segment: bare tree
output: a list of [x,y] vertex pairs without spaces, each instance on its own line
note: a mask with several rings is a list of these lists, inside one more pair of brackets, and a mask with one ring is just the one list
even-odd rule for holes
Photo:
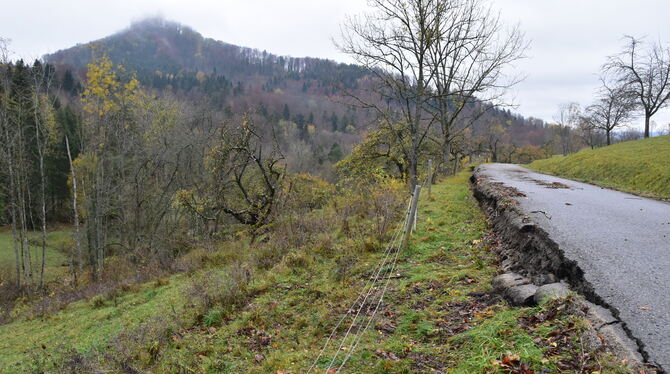
[[73,216],[75,229],[74,238],[74,245],[71,256],[71,264],[74,282],[77,283],[78,275],[82,273],[82,265],[83,267],[81,248],[80,223],[78,207],[78,195],[77,178],[70,148],[69,137],[66,134],[65,139],[67,155],[70,167],[73,193]]
[[222,129],[219,137],[208,152],[205,162],[209,177],[206,183],[199,184],[191,190],[182,190],[177,193],[177,201],[195,216],[208,224],[212,223],[214,227],[213,231],[217,231],[222,216],[232,217],[237,222],[257,228],[267,223],[271,215],[280,192],[280,184],[285,172],[284,157],[280,150],[273,130],[263,133],[262,128],[256,125],[250,115],[245,115],[241,123],[227,126]]
[[572,132],[573,128],[578,125],[581,115],[581,109],[578,103],[574,102],[560,104],[558,111],[554,119],[557,126],[557,133],[560,143],[560,150],[564,156],[573,151]]
[[636,106],[635,99],[630,93],[630,90],[620,87],[613,87],[607,84],[606,80],[601,78],[602,84],[598,97],[595,103],[586,108],[586,114],[585,119],[593,128],[602,130],[606,133],[606,145],[611,145],[611,132],[617,128],[626,124],[633,116],[633,112]]
[[604,144],[604,136],[603,132],[599,129],[595,127],[594,122],[588,115],[582,115],[579,119],[577,126],[577,130],[579,133],[579,135],[583,142],[592,149],[603,144]]
[[406,125],[406,131],[396,131],[397,141],[406,156],[411,189],[416,183],[418,157],[422,144],[430,135],[432,125],[439,124],[440,130],[437,142],[442,145],[443,164],[447,166],[452,155],[456,161],[461,153],[452,149],[454,140],[485,112],[503,103],[502,96],[506,89],[517,82],[519,78],[503,79],[505,68],[511,63],[523,57],[526,46],[521,32],[516,28],[505,31],[499,16],[479,0],[372,0],[371,4],[375,11],[361,18],[350,18],[345,25],[341,50],[351,55],[375,76],[376,82],[373,92],[382,99],[381,104],[356,98],[366,106],[375,109],[386,123],[400,122]]
[[440,127],[440,140],[444,158],[443,162],[448,165],[452,144],[455,139],[488,111],[506,105],[504,98],[507,89],[519,82],[521,77],[505,75],[505,70],[511,64],[523,57],[528,45],[524,40],[524,36],[517,26],[506,29],[498,14],[480,0],[448,0],[440,2],[436,8],[438,21],[435,42],[430,45],[430,66],[432,70],[434,89],[427,109]]
[[410,189],[413,190],[418,181],[418,160],[420,147],[425,140],[433,121],[425,112],[426,103],[431,95],[430,89],[435,73],[430,64],[430,52],[438,38],[441,9],[445,2],[436,0],[369,0],[374,11],[361,17],[352,17],[348,19],[343,28],[342,42],[338,47],[344,52],[350,55],[376,77],[372,91],[375,96],[372,100],[356,97],[359,104],[376,111],[381,120],[391,123],[403,123],[405,130],[395,132],[399,144],[407,160],[410,184]]
[[648,138],[650,134],[650,120],[659,110],[667,105],[670,97],[670,48],[660,43],[653,43],[647,51],[640,51],[643,40],[630,36],[626,36],[627,44],[623,52],[610,58],[603,68],[607,71],[613,72],[618,78],[619,84],[637,98],[637,103],[644,110],[645,124],[644,137]]
[[46,212],[46,193],[47,181],[45,171],[45,160],[47,149],[51,136],[50,134],[55,126],[52,110],[52,104],[50,100],[50,88],[53,77],[53,71],[49,65],[44,66],[37,60],[32,69],[32,85],[33,117],[35,136],[35,147],[37,151],[39,171],[39,216],[41,232],[41,259],[39,281],[39,287],[43,289],[46,262],[47,217]]

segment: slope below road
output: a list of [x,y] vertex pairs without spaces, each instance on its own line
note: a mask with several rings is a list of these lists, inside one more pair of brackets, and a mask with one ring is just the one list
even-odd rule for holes
[[524,196],[515,197],[519,204],[518,208],[530,216],[558,245],[568,260],[575,261],[584,273],[584,280],[590,284],[597,296],[615,310],[630,332],[641,344],[650,361],[656,363],[666,371],[670,369],[670,270],[670,204],[578,182],[537,173],[515,165],[492,164],[480,166],[477,172],[480,176],[516,189]]

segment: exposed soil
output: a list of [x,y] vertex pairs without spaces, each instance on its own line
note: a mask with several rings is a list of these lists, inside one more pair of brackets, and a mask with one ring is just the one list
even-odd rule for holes
[[[525,196],[522,192],[498,182],[493,182],[475,172],[471,178],[474,195],[489,217],[493,229],[500,242],[496,249],[500,257],[501,266],[504,271],[521,274],[531,279],[534,284],[539,285],[563,281],[569,284],[571,289],[583,295],[587,300],[600,305],[608,306],[595,292],[593,288],[584,278],[584,273],[577,263],[566,258],[560,247],[550,238],[548,233],[534,223],[532,219],[517,208],[518,204],[513,198]],[[595,368],[588,364],[592,357],[574,357],[564,363],[562,370],[588,373],[590,368]],[[511,373],[527,373],[524,366],[513,358],[503,358],[500,365],[504,368],[508,364]],[[558,182],[550,183],[532,179],[532,181],[547,188],[560,189],[572,187]],[[537,320],[532,319],[519,322],[529,328],[547,318],[554,318],[554,316],[535,316]],[[641,365],[640,373],[663,373],[657,368],[645,365]],[[557,332],[554,344],[558,345],[566,341],[562,332]],[[613,310],[616,317],[617,311]]]
[[489,217],[494,230],[499,236],[501,243],[497,248],[503,270],[510,271],[525,275],[538,285],[564,280],[571,285],[572,289],[588,296],[595,296],[591,287],[584,281],[583,272],[574,261],[568,260],[556,243],[552,241],[547,233],[536,225],[531,218],[516,209],[517,203],[509,198],[525,196],[522,192],[498,182],[492,182],[474,174],[472,180],[474,187],[474,194]]

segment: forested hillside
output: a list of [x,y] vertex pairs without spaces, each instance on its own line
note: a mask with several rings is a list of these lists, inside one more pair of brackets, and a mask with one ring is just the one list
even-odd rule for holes
[[[373,84],[374,78],[363,67],[315,58],[299,58],[275,55],[269,52],[238,46],[207,38],[187,26],[157,18],[153,18],[135,23],[127,29],[106,38],[46,55],[45,60],[55,65],[62,74],[64,90],[75,94],[79,92],[81,84],[73,81],[73,77],[82,77],[94,53],[104,53],[113,62],[135,73],[139,82],[160,92],[169,92],[179,97],[205,103],[212,109],[228,115],[253,110],[260,112],[267,121],[276,123],[281,120],[292,122],[298,127],[298,139],[287,150],[289,158],[296,152],[292,166],[297,171],[322,173],[329,168],[321,166],[337,159],[340,152],[348,153],[364,134],[377,127],[377,116],[372,109],[364,107],[350,97],[363,95]],[[538,149],[526,148],[530,145],[536,146],[559,147],[561,132],[549,127],[540,119],[527,118],[512,113],[509,107],[501,107],[479,103],[470,103],[473,122],[470,126],[464,118],[462,127],[468,129],[459,147],[455,149],[454,157],[491,157],[502,161],[525,160],[538,157]],[[304,160],[307,154],[318,164]],[[559,151],[546,149],[550,154]]]

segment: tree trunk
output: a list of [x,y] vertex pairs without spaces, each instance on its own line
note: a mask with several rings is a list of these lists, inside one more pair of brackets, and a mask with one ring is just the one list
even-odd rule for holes
[[72,268],[74,283],[77,284],[78,278],[78,274],[82,272],[82,259],[80,239],[80,231],[78,209],[78,201],[77,180],[71,154],[68,136],[65,137],[66,143],[66,148],[71,171],[73,190],[73,208],[75,232],[74,245],[72,256]]
[[[39,284],[39,288],[44,288],[44,279],[46,256],[46,240],[47,236],[46,229],[46,180],[44,168],[44,145],[40,138],[41,135],[39,129],[40,129],[38,116],[36,113],[35,118],[36,141],[38,149],[40,174],[40,187],[41,209],[40,213],[41,217],[41,263]],[[43,142],[47,142],[45,138]]]
[[411,152],[413,153],[410,155],[409,164],[410,184],[410,188],[413,192],[415,186],[417,186],[418,182],[417,172],[418,168],[417,164],[417,157],[416,152]]
[[443,156],[444,158],[443,163],[444,161],[444,171],[445,175],[449,175],[449,163],[450,155],[451,151],[449,142],[446,142],[443,152],[444,152]]
[[606,133],[606,144],[609,146],[611,143],[611,130],[607,130]]
[[645,114],[645,125],[644,138],[649,138],[650,136],[650,120],[651,116],[647,114]]

